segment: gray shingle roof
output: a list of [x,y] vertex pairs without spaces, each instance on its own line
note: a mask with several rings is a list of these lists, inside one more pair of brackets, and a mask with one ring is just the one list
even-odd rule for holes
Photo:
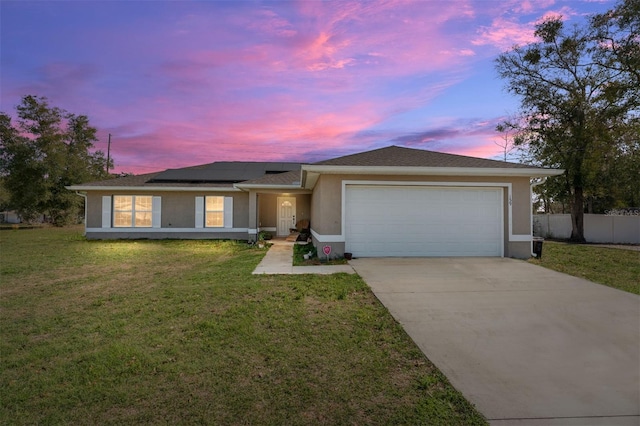
[[457,155],[417,149],[407,148],[395,146],[390,146],[374,150],[345,156],[313,163],[315,165],[349,166],[396,167],[458,167],[481,168],[536,168],[535,166]]
[[[159,172],[87,183],[70,187],[71,189],[90,187],[98,189],[102,187],[156,187],[169,188],[174,187],[233,188],[235,183],[243,183],[240,185],[258,185],[291,186],[299,185],[300,181],[302,164],[282,162],[218,162],[177,169],[170,169]],[[416,149],[393,146],[322,161],[310,164],[321,166],[382,167],[424,167],[463,168],[524,169],[545,169],[534,166]]]
[[295,170],[290,172],[275,174],[268,174],[256,179],[243,182],[241,185],[280,185],[284,186],[293,185],[299,185],[300,183],[301,174],[300,170]]
[[281,173],[300,169],[300,163],[276,162],[216,162],[208,164],[194,167],[175,169],[169,169],[154,176],[151,180],[153,182],[190,182],[235,183],[259,178],[265,175]]
[[[183,187],[209,187],[214,186],[210,183],[171,182],[152,182],[153,178],[163,172],[157,172],[148,174],[129,176],[86,183],[79,185],[72,185],[71,188],[80,187],[94,187],[97,189],[111,187],[121,187],[125,188],[138,187],[160,187],[164,188],[169,187],[174,187],[178,188]],[[223,184],[215,184],[215,187],[233,187],[233,183],[225,183]]]
[[[72,186],[108,187],[161,187],[165,188],[170,187],[213,187],[232,188],[234,183],[257,180],[262,184],[278,184],[289,185],[295,180],[299,181],[301,163],[275,162],[218,162],[177,169],[169,169],[164,171],[140,175],[124,177],[82,184]],[[289,171],[293,171],[293,175],[289,176]],[[298,179],[293,179],[294,174]]]

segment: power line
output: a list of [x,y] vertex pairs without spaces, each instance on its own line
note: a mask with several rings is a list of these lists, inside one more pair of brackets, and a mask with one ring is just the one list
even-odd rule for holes
[[108,136],[108,146],[107,155],[106,170],[107,176],[109,173],[110,155],[111,136],[111,133],[109,133]]

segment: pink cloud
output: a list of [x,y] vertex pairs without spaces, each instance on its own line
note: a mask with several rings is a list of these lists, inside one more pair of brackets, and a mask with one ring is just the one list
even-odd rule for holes
[[515,45],[524,45],[535,41],[534,28],[532,23],[528,23],[522,24],[512,19],[511,20],[503,17],[498,17],[493,20],[490,27],[481,27],[478,31],[478,37],[471,41],[475,45],[491,45],[503,50],[509,49]]
[[537,0],[533,1],[527,0],[522,1],[515,1],[513,4],[513,11],[517,13],[533,13],[540,10],[543,10],[555,4],[555,0]]
[[298,32],[288,20],[280,16],[272,10],[262,8],[254,13],[254,18],[248,24],[249,27],[265,34],[280,37],[294,37]]
[[[423,110],[455,115],[454,109],[478,101],[461,90],[447,91],[480,75],[476,69],[486,65],[496,53],[494,47],[502,49],[533,41],[534,19],[555,6],[553,0],[488,2],[480,0],[424,1],[301,1],[295,2],[189,2],[154,3],[152,17],[146,16],[136,2],[98,2],[103,8],[116,9],[117,29],[96,20],[90,30],[67,29],[74,35],[65,42],[47,45],[53,50],[69,45],[65,60],[34,53],[33,76],[14,73],[7,78],[3,68],[3,94],[20,95],[26,87],[51,98],[52,103],[77,113],[86,113],[100,130],[99,149],[106,150],[106,133],[114,134],[113,154],[119,167],[126,171],[174,167],[226,159],[300,159],[364,149],[395,141],[427,148],[476,150],[493,145],[490,124],[436,121]],[[571,8],[556,6],[566,18],[573,13]],[[486,113],[487,101],[477,106],[479,115]],[[122,13],[130,6],[139,15]],[[74,2],[59,7],[77,8]],[[481,84],[494,84],[486,77]]]
[[[441,69],[455,59],[460,49],[455,47],[455,40],[442,37],[443,25],[452,19],[461,19],[469,9],[467,2],[434,3],[430,2],[344,2],[340,3],[300,2],[298,8],[301,14],[298,21],[299,28],[295,28],[296,37],[292,37],[293,44],[285,45],[294,49],[283,53],[293,59],[286,62],[300,68],[315,72],[355,66],[359,73],[376,72],[377,76],[386,69],[396,74],[400,72],[410,74],[415,72]],[[436,38],[438,43],[428,43]]]
[[[323,144],[337,147],[351,136],[396,114],[424,104],[458,81],[459,69],[454,72],[455,77],[435,83],[426,83],[407,92],[396,91],[391,98],[367,90],[397,76],[442,70],[475,54],[471,49],[457,47],[453,41],[444,43],[423,43],[422,39],[440,39],[436,25],[445,22],[457,13],[454,7],[433,8],[433,15],[420,20],[412,17],[417,11],[392,10],[390,4],[364,6],[357,2],[338,9],[324,5],[304,6],[314,13],[293,24],[273,11],[260,11],[268,22],[258,26],[245,23],[249,29],[277,35],[276,39],[261,40],[259,44],[249,44],[237,49],[215,49],[175,52],[172,60],[161,67],[161,76],[172,91],[178,90],[190,94],[188,99],[173,98],[171,102],[148,98],[126,106],[118,112],[125,116],[139,109],[147,111],[147,122],[171,120],[177,123],[194,122],[194,134],[210,135],[210,145],[234,143],[240,153],[248,146],[260,148],[278,141],[285,146]],[[384,24],[385,15],[376,16],[381,10],[398,15],[392,26],[398,26],[398,31],[386,31],[384,35],[368,30]],[[243,93],[254,88],[263,88],[265,94],[244,98]],[[428,5],[411,3],[412,8],[432,8]],[[405,27],[417,35],[408,40]],[[343,73],[344,69],[357,67],[356,73]],[[301,148],[288,150],[293,156],[305,149]],[[253,151],[257,154],[268,155],[273,150]],[[316,22],[308,28],[304,27],[308,20]],[[297,90],[295,97],[285,94]]]
[[[571,16],[576,16],[577,12],[572,8],[568,6],[564,6],[557,10],[548,10],[548,8],[555,4],[555,0],[542,0],[534,2],[527,1],[521,2],[513,2],[512,5],[505,4],[502,13],[493,18],[490,26],[481,26],[477,31],[477,36],[472,40],[472,44],[479,46],[488,45],[496,47],[502,51],[510,49],[515,45],[525,45],[536,41],[534,34],[536,24],[552,18],[560,18],[567,21]],[[536,19],[531,21],[521,22],[523,15],[542,14]]]
[[401,134],[389,138],[389,143],[404,146],[450,153],[455,154],[473,156],[484,158],[496,158],[501,159],[502,149],[496,142],[502,142],[502,137],[495,129],[496,124],[502,121],[505,117],[498,117],[489,119],[465,120],[448,117],[436,117],[428,125],[426,130]]
[[[372,105],[364,104],[350,105],[335,111],[323,111],[305,103],[304,101],[279,97],[279,107],[274,107],[267,103],[255,104],[250,114],[242,104],[231,105],[229,109],[221,110],[213,109],[206,112],[210,119],[196,120],[171,121],[169,125],[161,120],[149,121],[133,126],[114,128],[111,133],[118,136],[112,145],[113,156],[116,160],[116,171],[127,171],[142,172],[149,169],[138,159],[144,157],[151,164],[162,164],[161,168],[177,167],[222,160],[262,160],[305,159],[307,152],[315,150],[321,146],[327,149],[339,148],[351,136],[361,130],[377,123],[382,118]],[[211,153],[207,156],[197,155],[193,153]],[[237,113],[244,108],[243,114]]]
[[551,19],[560,19],[564,21],[568,20],[571,17],[577,15],[577,12],[570,7],[564,6],[560,10],[554,11],[548,11],[544,13],[542,17],[534,22],[539,23]]

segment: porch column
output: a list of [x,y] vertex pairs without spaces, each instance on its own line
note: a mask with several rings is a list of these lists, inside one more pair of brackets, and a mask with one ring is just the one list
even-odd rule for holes
[[258,224],[257,217],[258,213],[257,208],[257,194],[255,190],[249,190],[249,217],[248,228],[249,238],[252,242],[257,240],[257,232]]

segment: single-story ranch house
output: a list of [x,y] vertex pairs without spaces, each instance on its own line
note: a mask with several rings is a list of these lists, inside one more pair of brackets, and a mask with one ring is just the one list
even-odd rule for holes
[[532,228],[531,189],[532,179],[562,174],[561,170],[400,147],[392,146],[309,164],[268,162],[222,162],[83,184],[67,187],[85,197],[85,215],[86,237],[90,239],[157,238],[255,240],[260,231],[265,230],[279,236],[287,236],[299,220],[308,220],[313,243],[317,246],[331,246],[332,254],[339,255],[348,252],[359,257],[414,256],[502,256],[526,258],[531,256]]

